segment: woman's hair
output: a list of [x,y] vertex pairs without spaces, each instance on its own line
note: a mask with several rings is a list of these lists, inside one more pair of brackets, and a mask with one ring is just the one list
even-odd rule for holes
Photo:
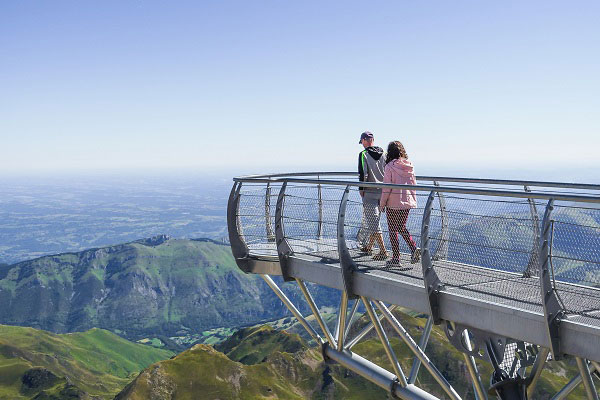
[[403,145],[400,141],[393,141],[388,144],[386,159],[386,164],[394,160],[399,158],[403,158],[408,159],[408,155]]

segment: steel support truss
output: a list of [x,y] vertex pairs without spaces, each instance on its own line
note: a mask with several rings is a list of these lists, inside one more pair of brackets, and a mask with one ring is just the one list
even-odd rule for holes
[[[342,289],[335,329],[332,333],[306,283],[290,273],[288,262],[295,253],[285,234],[284,215],[287,181],[283,181],[279,192],[275,213],[275,229],[273,233],[270,210],[271,184],[267,183],[264,202],[266,242],[275,240],[280,274],[287,281],[296,281],[313,315],[315,328],[278,286],[269,275],[261,273],[263,279],[319,346],[326,361],[338,363],[389,392],[392,396],[403,399],[433,399],[437,398],[415,386],[420,367],[423,366],[450,399],[460,399],[458,393],[428,357],[425,352],[433,325],[445,324],[448,340],[462,353],[473,385],[474,399],[483,400],[492,395],[504,400],[522,400],[535,398],[535,389],[551,352],[554,360],[561,359],[560,322],[564,315],[564,308],[556,291],[552,268],[552,213],[555,199],[549,198],[540,228],[535,201],[525,196],[530,208],[534,246],[525,273],[529,277],[539,276],[542,303],[547,324],[548,348],[504,338],[475,328],[443,320],[440,313],[441,295],[444,287],[435,270],[435,262],[448,258],[448,224],[444,195],[436,187],[432,187],[424,210],[421,228],[422,266],[424,287],[429,306],[429,315],[419,343],[414,340],[392,312],[398,306],[388,305],[377,299],[355,294],[353,277],[357,269],[346,242],[345,227],[346,210],[351,186],[346,186],[343,192],[337,217],[337,245],[341,273]],[[256,258],[251,257],[239,218],[241,182],[236,182],[231,190],[227,210],[227,219],[232,252],[240,268],[247,273],[255,272]],[[563,399],[582,383],[588,400],[599,400],[594,383],[594,375],[600,372],[598,363],[577,357],[576,361],[579,373],[552,398]],[[387,370],[353,352],[353,347],[374,331],[382,346],[393,371]],[[414,361],[407,377],[390,343],[383,321],[385,321],[414,355]],[[431,217],[437,198],[441,220],[441,237],[437,248],[432,248],[430,238]],[[475,359],[490,362],[494,368],[489,388],[485,389]],[[327,181],[317,181],[318,222],[317,235],[320,239],[323,232],[323,185]],[[361,303],[369,322],[359,332],[350,337]],[[506,356],[507,346],[512,346],[514,354],[512,359]],[[354,300],[349,311],[349,303]]]

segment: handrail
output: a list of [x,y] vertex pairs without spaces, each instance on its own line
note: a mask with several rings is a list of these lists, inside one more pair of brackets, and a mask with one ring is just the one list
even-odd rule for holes
[[[470,178],[438,176],[425,176],[417,175],[415,179],[423,181],[454,182],[452,183],[471,183],[499,185],[520,186],[549,187],[557,188],[595,190],[600,190],[600,184],[574,183],[570,183],[551,181],[512,180],[485,178]],[[310,176],[357,176],[357,172],[344,172],[336,171],[334,172],[295,172],[289,173],[267,174],[242,176],[236,179],[242,179],[277,178],[287,177]]]
[[250,178],[243,177],[239,178],[233,178],[234,182],[273,183],[273,182],[286,183],[317,184],[335,186],[348,186],[357,187],[409,189],[448,193],[506,197],[541,199],[547,200],[552,199],[560,201],[570,201],[592,203],[600,203],[600,196],[571,195],[559,193],[532,192],[489,189],[485,189],[437,186],[421,185],[409,185],[391,184],[368,182],[346,181],[314,179],[288,178]]

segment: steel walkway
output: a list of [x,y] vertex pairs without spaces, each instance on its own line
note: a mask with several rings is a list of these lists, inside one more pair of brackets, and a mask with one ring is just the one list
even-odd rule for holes
[[[491,362],[496,371],[490,391],[502,398],[525,398],[532,393],[549,352],[554,360],[573,355],[578,361],[580,375],[555,398],[562,398],[572,391],[576,383],[583,382],[589,398],[597,399],[592,376],[600,357],[600,185],[437,177],[418,177],[418,186],[409,186],[357,183],[354,174],[330,172],[270,175],[235,178],[228,206],[229,235],[233,253],[242,271],[261,275],[302,323],[303,317],[268,276],[277,275],[298,282],[322,330],[320,335],[307,322],[305,327],[323,347],[324,355],[358,372],[402,398],[429,398],[404,376],[387,341],[386,333],[378,327],[380,319],[386,318],[415,353],[416,357],[427,367],[426,356],[389,312],[388,305],[396,305],[429,315],[432,323],[444,325],[449,342],[464,353],[478,398],[486,398],[487,393],[478,375],[474,357]],[[416,190],[418,208],[410,210],[406,225],[422,252],[420,262],[412,263],[409,249],[400,235],[400,262],[391,264],[360,251],[379,222],[387,253],[392,254],[387,213],[382,213],[380,222],[364,209],[358,187],[388,190]],[[344,338],[349,313],[355,313],[359,299],[387,351],[395,371],[385,371],[352,353],[350,349],[360,338]],[[304,281],[342,290],[337,332],[328,331]],[[459,398],[433,365],[429,369],[450,398]],[[347,304],[357,298],[350,312]]]

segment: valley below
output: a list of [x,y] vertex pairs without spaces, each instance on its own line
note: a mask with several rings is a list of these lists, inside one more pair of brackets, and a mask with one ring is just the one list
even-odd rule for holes
[[[0,312],[0,399],[176,399],[221,398],[343,399],[386,398],[384,391],[352,373],[325,360],[298,323],[259,277],[242,273],[237,267],[228,246],[210,239],[173,239],[164,235],[118,245],[47,256],[0,267],[0,300],[4,306]],[[464,399],[473,397],[463,356],[449,344],[442,329],[434,327],[427,352]],[[576,373],[576,366],[570,362],[554,362],[545,370],[537,398],[546,399]],[[340,292],[335,290],[309,285],[328,325],[333,329]],[[373,332],[353,348],[358,353],[389,369],[385,353]],[[395,314],[416,339],[422,332],[426,317],[403,310]],[[310,311],[296,285],[277,281],[306,316]],[[391,342],[403,367],[410,369],[413,358],[407,347],[392,334]],[[418,377],[419,386],[444,399],[444,393],[423,368]],[[367,322],[364,316],[356,316],[350,334],[356,334]],[[480,367],[483,375],[489,379],[491,368],[484,362]]]

